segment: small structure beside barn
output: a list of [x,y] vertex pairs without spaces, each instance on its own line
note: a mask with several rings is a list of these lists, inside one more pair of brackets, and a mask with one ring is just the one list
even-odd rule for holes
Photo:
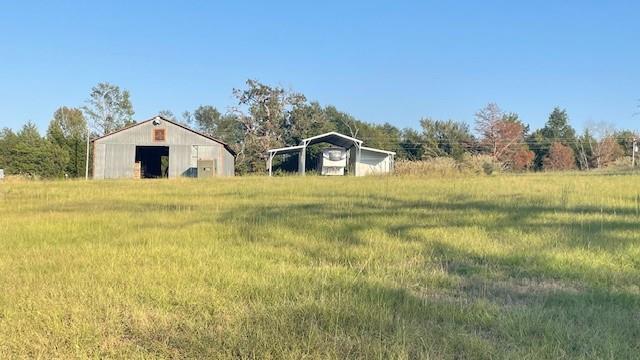
[[300,145],[268,150],[267,166],[269,170],[269,175],[272,175],[273,160],[276,155],[298,154],[298,172],[304,176],[306,169],[306,151],[308,146],[321,143],[327,143],[333,146],[323,149],[318,165],[320,173],[324,175],[349,175],[361,176],[377,174],[387,174],[393,172],[395,159],[395,152],[372,148],[363,146],[363,141],[337,132],[330,132],[301,140]]
[[185,126],[162,117],[158,116],[103,136],[93,140],[93,179],[141,178],[175,178],[183,176],[193,177],[234,176],[235,167],[235,153],[228,145],[219,140],[195,131]]

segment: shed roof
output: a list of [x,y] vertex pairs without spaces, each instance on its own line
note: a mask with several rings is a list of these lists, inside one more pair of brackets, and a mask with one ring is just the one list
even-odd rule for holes
[[380,149],[373,148],[362,146],[361,149],[364,150],[375,152],[384,153],[390,155],[395,155],[396,153],[392,151],[388,151]]
[[106,138],[110,136],[130,129],[154,120],[158,118],[162,120],[184,129],[191,132],[208,139],[216,142],[224,146],[226,150],[230,152],[234,156],[236,156],[236,152],[226,143],[218,139],[205,134],[201,133],[181,124],[168,119],[162,116],[158,115],[149,119],[127,126],[123,128],[104,135],[99,137],[92,140],[92,142]]

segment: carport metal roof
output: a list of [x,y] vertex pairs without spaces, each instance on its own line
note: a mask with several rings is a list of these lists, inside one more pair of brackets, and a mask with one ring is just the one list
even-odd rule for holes
[[301,151],[304,147],[304,145],[299,145],[298,146],[294,146],[279,148],[267,150],[270,155],[277,155],[286,154],[297,153]]
[[348,149],[354,146],[360,147],[363,141],[335,132],[329,132],[324,134],[319,135],[303,139],[300,145],[273,149],[268,150],[268,153],[273,156],[277,155],[297,153],[303,151],[307,146],[322,143],[327,143]]
[[350,148],[355,145],[359,147],[363,141],[352,137],[335,132],[330,132],[304,139],[303,138],[301,145],[311,145],[319,143],[328,143],[345,148]]

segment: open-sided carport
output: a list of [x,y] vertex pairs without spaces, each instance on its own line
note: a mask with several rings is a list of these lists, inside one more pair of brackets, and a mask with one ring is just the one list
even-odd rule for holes
[[[298,171],[300,175],[304,175],[306,168],[306,150],[308,146],[321,143],[326,143],[346,149],[349,154],[349,165],[353,167],[353,175],[358,176],[362,176],[374,173],[390,173],[393,169],[395,152],[388,151],[370,148],[362,146],[363,141],[346,135],[335,132],[329,132],[327,133],[303,139],[299,145],[273,149],[268,150],[268,155],[267,166],[269,170],[269,176],[272,175],[273,158],[277,155],[294,154],[299,154]],[[363,152],[366,154],[363,160]]]

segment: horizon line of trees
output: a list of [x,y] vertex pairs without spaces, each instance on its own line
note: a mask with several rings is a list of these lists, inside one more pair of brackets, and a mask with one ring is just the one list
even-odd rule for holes
[[[448,157],[459,161],[468,156],[487,155],[505,170],[517,171],[536,170],[604,169],[620,158],[632,156],[632,145],[638,134],[631,130],[617,130],[607,124],[594,124],[579,135],[570,124],[567,111],[558,107],[554,108],[543,127],[532,131],[514,112],[505,112],[496,103],[490,103],[474,114],[474,128],[462,121],[433,119],[428,117],[420,119],[420,130],[409,128],[401,129],[389,123],[375,124],[363,121],[330,105],[324,107],[316,101],[308,101],[303,94],[249,79],[243,89],[232,89],[237,103],[223,114],[213,105],[201,105],[192,112],[184,111],[179,118],[170,110],[159,110],[159,115],[220,139],[230,145],[237,152],[236,171],[241,174],[265,171],[266,149],[297,144],[304,138],[330,131],[337,131],[365,141],[368,146],[395,151],[398,159],[412,161],[426,160],[439,157]],[[17,133],[8,128],[0,129],[0,168],[6,169],[4,173],[48,178],[85,176],[87,137],[101,136],[135,123],[133,105],[128,91],[110,83],[100,83],[93,87],[84,105],[77,107],[63,106],[55,110],[44,137],[39,133],[35,124],[29,120]],[[307,155],[312,162],[319,149],[311,149]],[[281,161],[278,165],[285,167],[288,161]]]

